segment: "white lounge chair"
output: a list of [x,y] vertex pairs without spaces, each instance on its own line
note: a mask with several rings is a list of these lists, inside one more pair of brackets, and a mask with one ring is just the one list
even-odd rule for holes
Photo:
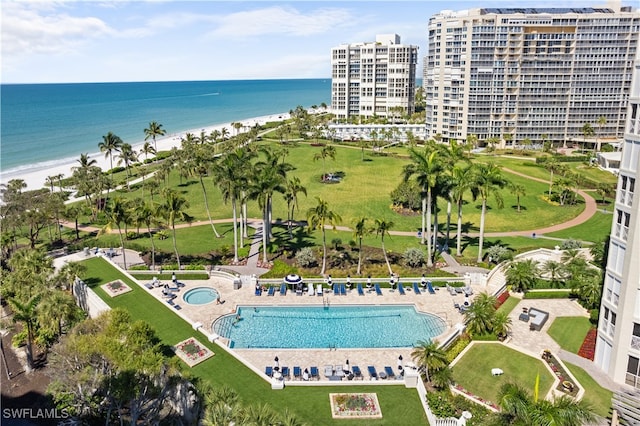
[[308,295],[310,296],[314,296],[315,294],[315,289],[313,284],[311,282],[308,286]]
[[318,283],[317,286],[316,294],[319,296],[321,296],[323,293],[323,287],[321,283]]

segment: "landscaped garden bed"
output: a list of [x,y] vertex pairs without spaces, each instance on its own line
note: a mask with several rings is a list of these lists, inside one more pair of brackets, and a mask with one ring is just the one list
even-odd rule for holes
[[176,355],[191,367],[196,365],[214,355],[214,353],[192,337],[177,344],[174,348]]
[[329,394],[332,413],[332,418],[382,418],[382,412],[381,412],[376,393],[332,393]]
[[559,381],[555,389],[573,397],[577,396],[579,388],[576,382],[570,377],[568,373],[553,354],[548,350],[544,350],[541,358],[546,362],[559,380]]
[[132,290],[129,286],[120,280],[115,280],[102,285],[101,288],[111,297],[115,297],[128,292]]

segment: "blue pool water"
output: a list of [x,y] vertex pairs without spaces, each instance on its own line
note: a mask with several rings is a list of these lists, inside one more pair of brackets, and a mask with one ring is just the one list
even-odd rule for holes
[[207,287],[199,287],[188,291],[184,294],[183,298],[185,302],[191,304],[196,305],[200,305],[210,303],[214,301],[218,298],[218,293],[215,289]]
[[242,318],[238,321],[234,315],[221,318],[213,323],[213,332],[230,339],[230,348],[375,348],[414,347],[419,340],[428,340],[439,335],[448,327],[443,319],[435,315],[417,312],[413,305],[376,306],[356,305],[358,306],[303,306],[257,307],[249,306],[239,307],[237,313]]

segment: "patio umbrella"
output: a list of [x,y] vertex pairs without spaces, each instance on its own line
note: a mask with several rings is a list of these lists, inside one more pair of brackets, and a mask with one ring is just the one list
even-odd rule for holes
[[302,277],[296,274],[288,274],[284,279],[285,283],[290,284],[297,284],[302,283]]
[[402,367],[402,363],[403,359],[402,355],[399,355],[398,360],[398,366],[399,368]]
[[350,368],[349,361],[347,358],[345,365],[345,369],[348,374],[350,372]]
[[275,364],[275,368],[279,368],[279,359],[277,355],[274,359]]

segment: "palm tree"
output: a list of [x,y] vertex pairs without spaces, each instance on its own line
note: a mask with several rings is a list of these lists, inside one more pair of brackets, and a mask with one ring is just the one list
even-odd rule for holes
[[567,275],[567,271],[565,266],[560,262],[552,260],[548,260],[540,266],[539,271],[542,277],[548,279],[550,282],[552,287],[559,287],[564,286]]
[[501,311],[496,311],[492,323],[492,332],[500,339],[505,338],[511,329],[512,321],[507,312]]
[[81,170],[85,171],[89,169],[91,167],[96,165],[97,164],[97,160],[93,159],[92,160],[88,154],[89,153],[82,153],[77,161],[79,164],[79,166],[73,167],[73,170]]
[[381,245],[386,264],[391,275],[393,272],[389,262],[386,250],[385,251],[384,240],[385,234],[390,236],[389,231],[395,224],[391,221],[386,221],[383,219],[376,219],[375,222],[374,229],[377,237],[379,234],[381,237]]
[[367,217],[362,217],[355,223],[353,236],[358,239],[359,251],[358,263],[357,270],[357,274],[361,276],[362,254],[362,241],[364,236],[371,231],[366,227],[366,223]]
[[450,188],[451,199],[455,202],[457,209],[457,223],[456,246],[456,256],[461,256],[462,220],[462,211],[464,199],[464,194],[472,188],[472,181],[473,169],[469,166],[461,167],[456,165],[451,172]]
[[75,298],[70,294],[57,289],[51,290],[38,306],[38,324],[46,336],[51,339],[54,336],[61,336],[63,332],[63,325],[70,326],[74,323],[82,319],[84,312],[77,306]]
[[284,198],[287,203],[288,229],[290,238],[293,238],[292,233],[292,223],[294,219],[294,212],[298,207],[298,193],[302,193],[307,197],[307,192],[306,187],[302,186],[300,179],[296,176],[288,180],[286,184],[286,189],[284,194]]
[[178,269],[181,269],[180,257],[177,247],[175,225],[176,220],[180,220],[189,223],[194,219],[184,210],[189,207],[188,201],[182,196],[172,189],[164,189],[164,200],[162,204],[158,206],[158,216],[163,217],[172,229],[174,251],[177,259]]
[[123,142],[121,138],[109,131],[108,134],[103,136],[103,141],[99,143],[99,147],[100,151],[105,153],[105,158],[109,157],[110,161],[111,181],[111,186],[113,186],[113,152],[120,152]]
[[547,160],[544,164],[544,166],[550,173],[549,194],[548,196],[551,201],[551,195],[553,184],[554,173],[561,173],[566,170],[566,167],[558,162],[556,159],[552,157]]
[[319,197],[316,197],[317,205],[309,209],[307,213],[307,217],[308,225],[311,230],[320,229],[322,233],[323,257],[321,271],[321,275],[325,274],[326,264],[326,256],[327,252],[326,247],[326,234],[325,225],[328,223],[335,230],[337,224],[341,223],[341,217],[336,213],[329,209],[328,203]]
[[33,357],[33,346],[35,328],[37,323],[37,311],[38,305],[41,299],[41,295],[35,295],[29,299],[24,303],[20,302],[17,298],[8,298],[7,300],[11,307],[13,312],[13,322],[20,322],[26,327],[27,331],[26,348],[25,346],[27,363],[30,368],[34,368]]
[[535,396],[531,396],[522,386],[514,383],[506,383],[501,386],[499,393],[499,403],[502,409],[499,415],[500,424],[543,426],[549,425],[564,426],[578,426],[591,423],[595,420],[595,416],[591,410],[590,406],[582,400],[577,400],[567,396],[563,396],[552,401],[544,400],[538,400]]
[[424,371],[426,376],[426,380],[430,381],[431,374],[448,366],[448,361],[445,352],[433,341],[429,341],[421,340],[413,350],[411,356],[418,367]]
[[152,139],[154,147],[154,154],[157,153],[157,149],[156,138],[158,136],[163,136],[166,134],[166,130],[162,128],[163,126],[155,121],[149,122],[149,127],[144,129],[145,139],[143,140],[147,141],[150,137]]
[[121,147],[121,152],[120,150],[118,165],[122,164],[124,161],[127,178],[126,185],[129,186],[129,181],[130,175],[129,171],[131,163],[138,161],[137,153],[133,150],[131,145],[127,143],[123,143]]
[[586,142],[587,137],[592,136],[596,133],[595,132],[591,124],[590,123],[586,123],[582,126],[581,130],[583,134],[584,137],[583,148],[584,151]]
[[325,145],[322,149],[320,153],[316,153],[313,158],[315,162],[321,158],[323,162],[323,170],[322,181],[325,181],[326,176],[326,163],[325,161],[327,157],[335,160],[336,151],[334,146],[330,145]]
[[535,286],[538,274],[538,262],[532,259],[528,259],[524,260],[511,262],[505,273],[506,281],[508,285],[512,286],[515,291],[525,292]]
[[407,181],[412,175],[416,175],[418,183],[422,189],[422,226],[421,243],[425,244],[425,236],[427,241],[427,266],[433,266],[432,246],[431,225],[432,193],[437,181],[438,175],[442,172],[443,166],[438,156],[438,149],[432,144],[427,144],[423,152],[411,148],[409,152],[412,163],[405,166],[404,171],[404,180]]
[[237,200],[240,196],[240,187],[243,164],[239,160],[239,154],[237,151],[228,154],[214,165],[214,177],[218,184],[221,190],[224,203],[231,202],[233,219],[234,257],[234,263],[238,263],[238,242],[237,219]]
[[156,215],[154,209],[152,205],[148,203],[144,203],[142,206],[137,209],[136,214],[136,224],[139,226],[143,225],[146,226],[150,241],[151,247],[151,266],[152,270],[155,270],[155,247],[153,235],[151,228],[151,224],[156,221]]
[[596,150],[599,151],[601,150],[601,141],[599,140],[599,136],[600,136],[602,132],[602,128],[607,124],[607,120],[606,116],[600,116],[597,120],[597,124],[599,129],[598,133],[596,136]]
[[495,306],[496,302],[496,298],[484,292],[477,296],[464,314],[467,331],[472,335],[481,335],[491,333],[493,329],[496,310]]
[[126,201],[119,198],[113,198],[105,210],[105,214],[108,221],[102,231],[105,232],[109,232],[114,226],[117,227],[122,249],[124,270],[127,270],[126,259],[126,253],[124,240],[122,232],[121,224],[126,223],[129,218],[129,214]]
[[520,213],[521,211],[520,197],[525,196],[526,196],[526,188],[524,185],[515,183],[510,183],[509,187],[511,194],[516,196],[517,204],[517,212]]
[[[204,179],[209,174],[209,170],[214,160],[209,149],[205,147],[193,145],[189,146],[189,142],[182,142],[188,145],[192,160],[191,169],[192,173],[198,177],[202,191],[204,204],[208,219],[216,239],[221,237],[216,228],[212,219],[208,202],[207,192]],[[216,181],[222,178],[215,170],[213,174],[214,174]]]
[[474,201],[479,197],[482,201],[482,206],[480,222],[478,254],[477,263],[482,262],[483,254],[483,247],[485,220],[487,205],[487,201],[490,195],[494,195],[498,208],[503,208],[503,200],[499,190],[503,188],[507,185],[507,180],[503,178],[499,167],[492,163],[487,164],[475,163],[473,166],[475,171],[472,185],[472,193]]

